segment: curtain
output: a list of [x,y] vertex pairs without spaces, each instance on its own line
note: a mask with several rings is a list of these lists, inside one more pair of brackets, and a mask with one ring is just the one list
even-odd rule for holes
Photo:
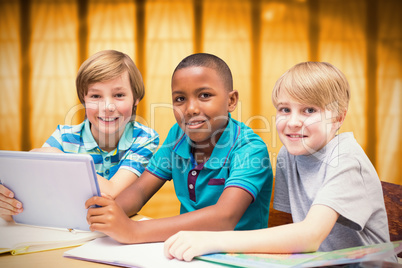
[[31,120],[31,125],[30,134],[32,148],[41,147],[46,140],[53,132],[59,124],[65,124],[69,125],[78,123],[74,117],[74,113],[75,107],[78,103],[78,98],[75,91],[75,78],[77,71],[77,37],[76,30],[78,22],[75,2],[69,1],[41,1],[32,1],[30,20],[31,30],[31,43],[30,52],[31,78],[29,87],[31,100],[30,105],[29,118],[22,118],[22,120]]
[[[227,62],[233,73],[235,89],[239,91],[240,99],[238,107],[231,115],[252,128],[267,143],[273,167],[275,170],[276,156],[282,145],[278,138],[275,127],[275,109],[271,102],[271,93],[275,82],[281,74],[296,63],[309,60],[330,62],[343,71],[350,82],[352,96],[347,117],[339,132],[352,132],[372,161],[382,180],[402,184],[402,171],[399,164],[402,159],[402,143],[399,137],[402,133],[402,37],[400,12],[402,4],[401,0],[288,0],[284,1],[268,0],[146,0],[104,0],[100,1],[42,0],[20,1],[0,0],[0,150],[29,150],[42,145],[59,124],[77,124],[83,120],[83,107],[79,105],[75,87],[75,77],[81,63],[90,55],[102,49],[116,49],[128,54],[135,61],[143,76],[146,90],[145,98],[140,103],[137,118],[139,122],[155,129],[160,135],[162,143],[175,120],[172,113],[170,85],[173,70],[184,57],[196,52],[204,52],[216,54]],[[172,184],[162,190],[162,195],[171,196],[174,192]]]
[[1,2],[0,13],[0,99],[0,149],[17,150],[21,149],[20,139],[21,133],[21,113],[20,101],[21,95],[20,90],[20,76],[19,72],[20,66],[20,56],[19,43],[20,39],[19,32],[19,7],[18,2],[12,1],[7,2]]

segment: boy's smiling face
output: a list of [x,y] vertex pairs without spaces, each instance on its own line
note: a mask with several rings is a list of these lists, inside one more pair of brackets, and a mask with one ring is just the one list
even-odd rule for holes
[[287,149],[290,154],[295,155],[308,155],[313,154],[323,148],[328,142],[334,138],[337,130],[341,124],[332,111],[322,109],[316,106],[304,104],[294,101],[289,95],[283,92],[279,92],[276,118],[276,126],[280,140]]
[[108,81],[95,83],[89,85],[87,93],[84,98],[86,111],[86,115],[91,124],[91,131],[98,144],[102,149],[105,148],[117,146],[118,141],[126,125],[131,120],[133,106],[139,102],[134,103],[133,96],[131,89],[128,73],[124,72],[122,75]]
[[230,91],[226,89],[222,78],[220,78],[215,70],[211,68],[193,66],[177,70],[173,76],[172,81],[172,98],[175,118],[181,128],[195,144],[198,149],[204,150],[213,149],[222,133],[226,127],[228,120],[228,113],[233,111],[237,104],[238,95],[237,91]]

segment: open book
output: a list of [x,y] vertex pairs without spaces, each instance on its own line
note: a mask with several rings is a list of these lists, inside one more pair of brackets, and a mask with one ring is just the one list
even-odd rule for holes
[[6,222],[0,218],[0,254],[3,253],[9,252],[13,255],[29,253],[47,250],[67,247],[81,245],[86,242],[94,239],[98,237],[104,236],[104,234],[96,232],[74,230],[62,228],[41,227],[37,226],[19,224],[12,222]]
[[[371,264],[377,261],[381,262],[388,258],[391,259],[397,254],[402,251],[402,241],[396,241],[394,242],[342,249],[329,252],[318,252],[298,254],[253,254],[231,253],[226,253],[212,254],[196,257],[197,259],[215,263],[223,264],[226,266],[245,267],[249,268],[272,267],[324,267],[346,264],[371,262]],[[382,266],[368,266],[371,267],[384,267]]]
[[65,252],[63,256],[76,259],[109,264],[117,266],[128,267],[170,267],[174,268],[183,267],[224,267],[232,266],[237,267],[306,267],[329,266],[340,264],[358,263],[369,261],[382,261],[386,258],[395,255],[395,253],[402,250],[402,241],[374,245],[333,251],[331,252],[320,252],[301,254],[231,254],[227,253],[205,255],[198,257],[190,262],[186,262],[175,260],[168,260],[163,253],[163,243],[149,243],[129,245],[120,244],[109,237],[103,237],[87,243],[84,245]]
[[165,257],[163,250],[165,244],[161,242],[155,243],[133,244],[121,244],[109,237],[101,237],[103,238],[98,238],[79,247],[69,250],[64,253],[64,257],[87,261],[102,263],[118,266],[127,267],[172,268],[218,268],[222,267],[221,265],[195,260],[191,262],[185,262],[174,259],[170,260]]

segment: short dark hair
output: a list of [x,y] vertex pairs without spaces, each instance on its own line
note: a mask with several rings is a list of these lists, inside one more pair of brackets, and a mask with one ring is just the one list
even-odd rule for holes
[[223,80],[225,88],[229,91],[233,91],[233,80],[231,71],[227,64],[220,58],[214,55],[206,53],[197,53],[188,56],[181,61],[177,66],[174,71],[172,77],[178,70],[190,67],[203,67],[210,68],[216,71],[218,75]]

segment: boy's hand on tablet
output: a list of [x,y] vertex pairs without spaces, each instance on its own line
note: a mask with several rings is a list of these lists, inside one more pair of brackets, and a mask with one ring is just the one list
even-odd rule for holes
[[16,215],[22,212],[23,210],[22,205],[23,204],[14,198],[14,193],[11,191],[6,187],[0,183],[0,216],[4,219],[8,221],[12,221],[11,215]]
[[88,207],[87,220],[91,231],[98,231],[103,233],[111,237],[117,241],[121,243],[131,243],[130,234],[131,230],[135,230],[135,228],[131,226],[136,224],[130,219],[126,214],[121,207],[119,207],[111,196],[102,193],[102,197],[95,196],[87,200],[85,205],[87,209]]

